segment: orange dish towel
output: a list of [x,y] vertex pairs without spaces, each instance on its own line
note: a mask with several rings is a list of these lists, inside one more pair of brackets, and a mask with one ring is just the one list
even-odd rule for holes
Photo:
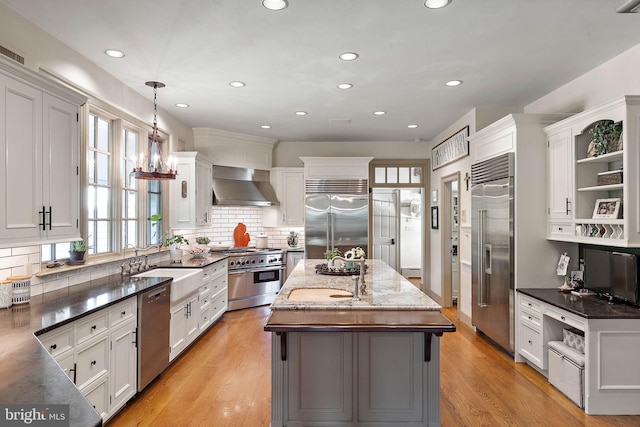
[[246,231],[246,227],[243,223],[239,223],[234,230],[234,241],[236,247],[245,247],[249,245],[250,239],[250,235]]

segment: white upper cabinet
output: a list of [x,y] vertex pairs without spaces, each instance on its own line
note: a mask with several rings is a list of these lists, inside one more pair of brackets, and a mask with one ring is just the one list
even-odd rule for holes
[[300,227],[304,225],[304,168],[272,168],[270,172],[270,181],[276,193],[277,198],[280,203],[280,207],[272,207],[264,208],[263,213],[263,225],[268,227],[283,226],[296,226]]
[[212,204],[212,162],[197,152],[176,152],[171,154],[176,158],[178,176],[170,182],[170,195],[171,227],[185,229],[194,228],[211,224],[210,212]]
[[[624,247],[640,247],[640,228],[638,206],[638,169],[640,165],[639,146],[640,96],[624,96],[599,107],[584,111],[545,128],[549,143],[548,169],[549,173],[548,207],[549,239],[573,242]],[[609,121],[622,127],[622,136],[604,153],[595,156],[592,149],[592,133],[595,127],[604,121]],[[567,214],[562,216],[562,197],[569,199]],[[566,154],[565,144],[569,145],[570,152]]]
[[304,164],[304,179],[368,179],[369,173],[369,164],[373,157],[300,157]]
[[0,246],[9,246],[17,244],[34,244],[79,238],[79,106],[86,100],[65,88],[61,87],[28,70],[0,60],[0,127],[3,131],[0,137],[0,161],[3,171],[0,177],[2,196],[0,200]]

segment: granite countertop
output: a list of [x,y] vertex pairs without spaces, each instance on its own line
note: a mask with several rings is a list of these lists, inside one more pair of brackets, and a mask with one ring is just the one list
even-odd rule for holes
[[517,291],[574,314],[589,319],[640,319],[640,307],[635,307],[630,305],[619,303],[612,303],[599,299],[595,296],[591,295],[587,296],[576,296],[569,293],[562,293],[557,289],[553,288],[549,289],[545,289],[526,288],[524,289],[517,289]]
[[304,252],[304,247],[300,246],[292,247],[293,246],[289,246],[282,249],[287,252]]
[[[127,298],[135,296],[147,290],[170,282],[171,278],[139,277],[123,277],[116,275],[101,278],[52,292],[32,296],[29,303],[17,305],[4,309],[0,309],[0,379],[0,404],[70,404],[70,426],[86,427],[102,425],[102,419],[96,412],[34,335],[39,335],[96,311],[109,307]],[[213,255],[203,260],[188,259],[181,264],[162,263],[157,267],[203,267],[228,257]]]
[[292,272],[270,307],[274,310],[408,310],[425,310],[440,311],[442,307],[434,301],[385,263],[376,259],[370,259],[366,261],[368,268],[364,278],[367,286],[367,295],[360,295],[360,301],[354,301],[350,298],[340,298],[336,301],[323,302],[315,301],[293,301],[288,299],[289,295],[294,289],[313,288],[344,290],[354,292],[354,282],[351,276],[341,276],[316,274],[315,265],[326,262],[322,259],[306,259],[300,262]]

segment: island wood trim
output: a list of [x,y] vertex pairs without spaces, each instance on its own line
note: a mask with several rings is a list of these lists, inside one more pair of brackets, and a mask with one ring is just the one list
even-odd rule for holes
[[422,332],[432,334],[441,335],[446,332],[455,332],[457,327],[439,311],[417,310],[273,310],[264,327],[264,331],[275,332],[390,332],[394,331],[403,332]]

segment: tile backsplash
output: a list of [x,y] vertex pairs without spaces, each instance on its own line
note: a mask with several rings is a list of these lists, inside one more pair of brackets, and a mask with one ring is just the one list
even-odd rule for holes
[[[120,274],[122,259],[106,262],[88,263],[82,267],[68,270],[62,270],[56,273],[39,276],[41,265],[41,246],[22,246],[10,248],[0,249],[0,281],[10,276],[32,275],[31,284],[31,290],[32,296],[60,289],[101,277]],[[219,242],[233,246],[234,242],[233,235],[234,230],[240,222],[244,223],[251,238],[249,245],[255,245],[255,236],[264,233],[269,237],[269,247],[287,248],[287,238],[291,230],[298,232],[298,246],[304,246],[304,227],[263,227],[262,222],[262,207],[212,207],[212,225],[208,228],[201,228],[194,230],[174,230],[174,233],[179,233],[184,235],[194,243],[196,237],[209,237],[212,242]],[[160,253],[149,253],[149,262],[153,263],[168,260],[169,256],[168,250]]]

